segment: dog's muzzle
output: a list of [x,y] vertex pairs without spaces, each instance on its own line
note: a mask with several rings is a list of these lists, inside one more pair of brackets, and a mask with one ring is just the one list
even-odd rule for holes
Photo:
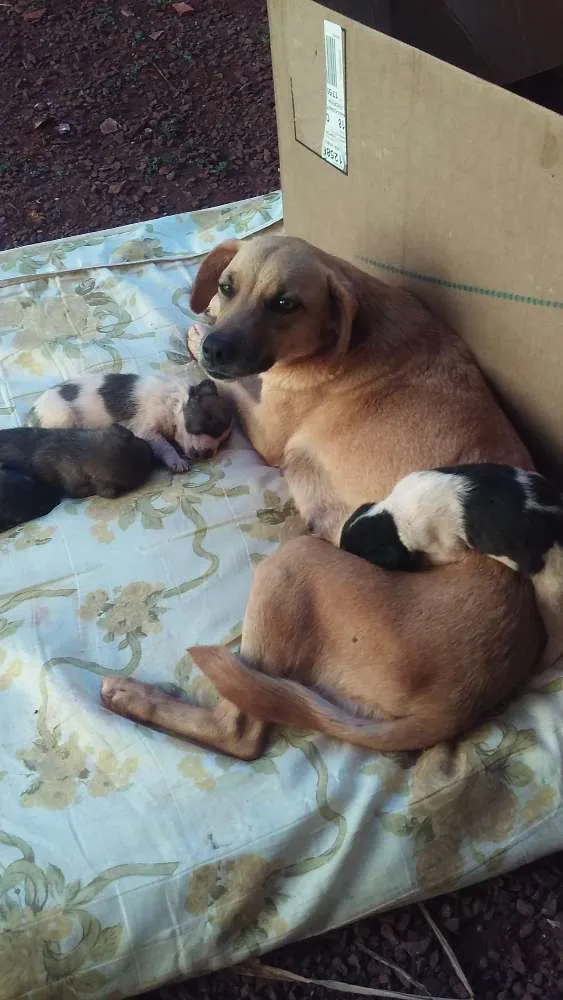
[[275,359],[265,355],[250,342],[248,337],[224,333],[217,331],[210,331],[203,341],[201,349],[201,363],[209,375],[213,378],[229,380],[245,377],[262,373],[272,367]]

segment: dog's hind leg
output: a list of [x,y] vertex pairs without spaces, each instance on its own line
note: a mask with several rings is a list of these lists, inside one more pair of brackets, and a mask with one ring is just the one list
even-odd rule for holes
[[164,692],[157,687],[139,682],[129,678],[108,677],[103,680],[101,688],[101,700],[105,707],[114,713],[146,725],[165,731],[174,736],[195,742],[243,760],[252,760],[261,755],[265,739],[266,724],[249,718],[223,698],[212,709],[191,705]]
[[[231,702],[221,696],[214,708],[205,708],[192,705],[163,692],[157,687],[118,677],[106,677],[102,683],[101,700],[107,709],[126,718],[166,731],[172,735],[202,744],[243,760],[253,760],[262,753],[269,725],[265,722],[256,720],[249,714],[242,712]],[[246,662],[258,665],[274,674],[282,672],[299,676],[302,668],[308,668],[314,654],[313,641],[302,636],[299,656],[291,658],[292,668],[281,667],[286,663],[287,624],[309,613],[304,595],[293,586],[286,566],[274,558],[267,560],[257,568],[243,626],[241,655]],[[218,647],[197,647],[192,651],[196,665],[211,667],[213,659],[228,651]]]

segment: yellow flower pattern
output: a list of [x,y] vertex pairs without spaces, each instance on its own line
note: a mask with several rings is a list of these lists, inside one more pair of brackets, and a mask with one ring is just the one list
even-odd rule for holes
[[74,1000],[82,995],[101,994],[109,999],[114,994],[111,980],[103,970],[118,956],[124,931],[120,925],[104,925],[89,909],[90,903],[102,895],[108,888],[131,876],[143,879],[157,879],[174,873],[177,864],[127,865],[105,871],[85,885],[79,880],[69,882],[60,868],[50,863],[43,869],[36,862],[33,850],[26,842],[0,832],[0,845],[21,855],[12,861],[8,869],[12,876],[0,882],[0,1000],[17,1000],[32,995],[40,1000]]
[[277,891],[272,883],[272,866],[257,854],[242,854],[237,859],[203,865],[190,875],[185,907],[189,913],[204,916],[209,923],[217,928],[220,940],[241,938],[259,942],[271,934],[282,935],[286,926],[278,911]]
[[78,801],[81,791],[85,790],[93,797],[98,798],[111,795],[129,787],[132,778],[139,766],[139,756],[128,756],[120,760],[112,750],[101,750],[96,754],[92,747],[80,745],[78,733],[72,732],[65,741],[56,728],[39,736],[31,747],[18,751],[17,756],[32,775],[32,782],[21,795],[21,804],[26,808],[41,808],[51,810],[63,810]]
[[294,537],[304,534],[306,530],[304,523],[298,514],[292,500],[283,501],[281,496],[271,490],[265,490],[263,500],[264,506],[257,511],[256,520],[249,524],[241,525],[243,531],[247,533],[250,537],[259,541],[280,544]]
[[[494,857],[494,846],[509,842],[519,824],[526,827],[550,813],[555,805],[555,790],[546,785],[537,788],[532,770],[519,757],[537,743],[534,732],[506,727],[496,747],[489,747],[490,727],[484,727],[454,746],[439,745],[420,754],[410,771],[409,812],[383,816],[384,828],[396,835],[413,837],[416,875],[419,884],[427,891],[440,892],[455,883],[463,874],[468,855],[482,865],[488,856]],[[518,792],[531,786],[531,795],[523,806]]]
[[132,582],[123,587],[117,587],[113,602],[105,591],[99,590],[89,594],[79,609],[79,616],[86,621],[95,619],[99,627],[104,629],[109,639],[136,634],[145,637],[151,633],[161,632],[159,617],[161,610],[158,604],[158,599],[163,589],[162,584],[153,584],[141,582]]

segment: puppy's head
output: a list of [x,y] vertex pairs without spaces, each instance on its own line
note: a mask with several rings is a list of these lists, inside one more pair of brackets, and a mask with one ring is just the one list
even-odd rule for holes
[[367,560],[380,568],[395,571],[410,571],[423,568],[423,556],[422,552],[409,550],[402,541],[393,515],[380,504],[367,503],[362,505],[348,518],[343,527],[340,540],[340,547],[344,550]]
[[211,306],[214,321],[212,326],[206,325],[200,362],[215,379],[233,379],[263,373],[278,363],[289,364],[321,355],[345,354],[348,349],[358,304],[351,283],[341,274],[313,247],[301,240],[276,236],[261,236],[247,242],[229,241],[220,245],[206,258],[199,271],[192,290],[191,307],[195,313],[202,313]]
[[216,386],[211,380],[207,379],[200,383],[189,387],[188,398],[179,404],[176,417],[175,439],[188,457],[212,457],[221,443],[228,437],[233,424],[234,408],[230,400],[219,394]]

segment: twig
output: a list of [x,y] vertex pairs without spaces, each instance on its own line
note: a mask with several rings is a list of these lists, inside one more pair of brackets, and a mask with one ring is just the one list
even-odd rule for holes
[[351,984],[333,980],[319,980],[306,977],[281,969],[264,964],[257,960],[253,960],[234,967],[232,971],[252,978],[267,979],[319,986],[335,992],[358,996],[382,998],[380,1000],[452,1000],[452,998],[441,998],[425,995],[411,994]]
[[170,88],[173,93],[177,94],[178,90],[174,86],[169,79],[164,73],[158,66],[154,60],[150,60],[151,64],[156,71]]
[[467,992],[469,1000],[475,1000],[475,996],[472,988],[451,946],[448,942],[443,933],[434,920],[424,903],[419,903],[418,905],[425,919],[438,939],[454,970]]
[[424,985],[412,977],[399,966],[392,962],[386,959],[381,955],[360,942],[356,942],[356,948],[393,971],[404,983],[422,991],[426,996],[430,996]]

